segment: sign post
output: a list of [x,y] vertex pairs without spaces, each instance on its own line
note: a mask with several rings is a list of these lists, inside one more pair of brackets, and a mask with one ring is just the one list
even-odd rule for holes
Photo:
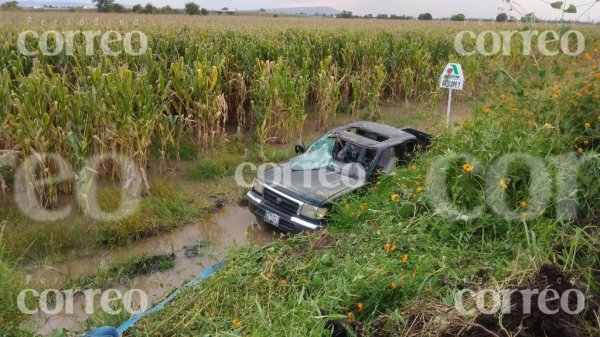
[[456,63],[449,63],[444,69],[444,71],[440,78],[440,87],[449,89],[448,100],[447,114],[446,119],[447,128],[450,128],[451,109],[452,95],[453,90],[463,90],[464,80],[464,76],[461,65]]

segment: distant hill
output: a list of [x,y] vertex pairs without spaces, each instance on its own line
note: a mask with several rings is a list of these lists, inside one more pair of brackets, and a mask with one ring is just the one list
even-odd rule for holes
[[290,7],[288,8],[280,8],[266,9],[266,12],[272,13],[285,14],[296,14],[317,15],[332,15],[330,14],[336,15],[342,12],[332,7]]

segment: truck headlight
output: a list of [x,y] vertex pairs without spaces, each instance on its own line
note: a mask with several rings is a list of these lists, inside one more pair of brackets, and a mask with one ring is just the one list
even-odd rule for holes
[[264,182],[257,178],[256,178],[253,183],[253,190],[257,193],[262,195],[264,191]]
[[312,205],[304,204],[301,209],[300,214],[306,217],[313,219],[323,219],[326,215],[329,209],[325,208],[320,208]]

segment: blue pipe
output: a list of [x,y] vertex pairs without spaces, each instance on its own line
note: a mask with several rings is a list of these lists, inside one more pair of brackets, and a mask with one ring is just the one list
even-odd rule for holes
[[[131,327],[137,322],[144,317],[160,310],[175,298],[181,289],[177,289],[157,305],[142,313],[138,313],[117,328],[109,327],[101,327],[93,330],[82,337],[118,337]],[[205,269],[196,277],[184,286],[193,286],[197,285],[220,269],[225,265],[226,261],[222,261]]]

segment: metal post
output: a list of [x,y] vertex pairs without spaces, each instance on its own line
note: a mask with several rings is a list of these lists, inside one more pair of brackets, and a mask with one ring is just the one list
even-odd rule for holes
[[449,89],[448,101],[447,112],[447,122],[446,120],[447,127],[449,130],[450,126],[451,106],[452,94],[453,89]]

